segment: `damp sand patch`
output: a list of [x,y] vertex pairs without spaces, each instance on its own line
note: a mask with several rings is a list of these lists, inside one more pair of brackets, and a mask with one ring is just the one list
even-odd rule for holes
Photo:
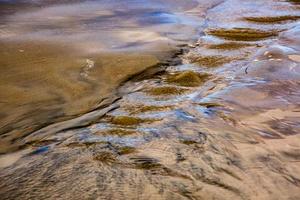
[[126,111],[130,112],[130,114],[135,114],[151,112],[162,111],[168,110],[173,108],[175,106],[162,106],[150,105],[144,106],[146,105],[141,105],[137,106],[130,106],[125,108]]
[[93,158],[94,160],[102,162],[104,164],[112,164],[118,162],[117,157],[114,153],[106,151],[102,151],[104,152],[98,152],[94,153]]
[[25,136],[49,125],[71,119],[75,117],[80,116],[98,107],[99,102],[114,95],[115,91],[123,81],[136,74],[157,65],[160,61],[156,56],[146,52],[113,52],[89,53],[83,52],[75,46],[60,44],[56,42],[37,42],[39,41],[26,42],[0,41],[0,63],[2,67],[0,70],[0,98],[5,100],[2,104],[0,123],[1,128],[0,132],[9,136],[0,141],[0,152],[3,153],[16,150],[24,145],[24,141],[17,138]]
[[106,135],[104,136],[110,135],[110,136],[114,135],[112,136],[117,136],[121,137],[133,135],[137,133],[135,130],[130,130],[118,128],[114,128],[116,129],[110,129],[99,133],[102,135]]
[[192,63],[198,64],[199,66],[210,67],[216,67],[221,66],[225,64],[229,63],[235,59],[233,58],[217,55],[213,55],[211,56],[199,56],[195,58],[192,59]]
[[208,29],[205,31],[207,35],[210,35],[218,37],[229,40],[238,41],[252,41],[263,40],[268,38],[277,36],[279,31],[278,30],[262,31],[264,30],[245,28],[237,28],[227,29],[221,28],[219,29]]

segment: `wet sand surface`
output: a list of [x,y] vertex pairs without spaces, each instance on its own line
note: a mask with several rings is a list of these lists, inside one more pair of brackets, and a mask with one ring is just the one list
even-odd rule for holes
[[1,119],[0,194],[2,199],[156,199],[284,199],[295,200],[300,199],[300,65],[300,6],[298,1],[260,0],[252,1],[231,0],[210,2],[198,1],[136,1],[73,1],[69,4],[52,1],[38,1],[33,4],[18,2],[16,7],[11,3],[2,3],[7,11],[1,13],[1,79]]
[[146,1],[138,0],[125,2],[117,1],[103,1],[9,1],[1,2],[2,7],[0,40],[1,52],[0,56],[1,72],[0,132],[5,138],[1,139],[0,153],[14,151],[24,144],[20,139],[45,126],[79,116],[113,101],[117,86],[129,77],[150,67],[157,66],[164,62],[169,62],[173,55],[181,51],[177,46],[197,38],[198,30],[205,20],[201,16],[206,9],[214,5],[214,1],[208,4],[203,5],[193,0],[183,2],[179,1]]

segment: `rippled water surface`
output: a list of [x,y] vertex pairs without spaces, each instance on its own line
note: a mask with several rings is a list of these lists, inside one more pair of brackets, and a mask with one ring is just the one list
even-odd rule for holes
[[1,44],[0,103],[0,193],[3,199],[218,199],[286,199],[295,200],[300,198],[300,87],[300,6],[298,1],[263,0],[247,1],[236,0],[212,1],[191,0],[183,1],[177,0],[75,1],[39,1],[1,1],[0,40]]
[[[18,139],[50,124],[73,118],[95,109],[102,105],[104,100],[115,94],[115,88],[130,76],[167,60],[178,50],[175,46],[197,38],[198,28],[203,24],[202,11],[213,5],[214,2],[202,5],[193,0],[185,1],[145,1],[141,0],[127,1],[102,1],[1,1],[1,30],[0,34],[1,50],[0,60],[1,66],[1,103],[0,119],[1,134],[6,134],[7,138],[2,141],[0,151],[4,152],[14,150],[20,145]],[[7,144],[14,140],[13,145]]]

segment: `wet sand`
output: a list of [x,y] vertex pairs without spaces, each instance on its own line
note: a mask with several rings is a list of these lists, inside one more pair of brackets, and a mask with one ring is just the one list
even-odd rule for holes
[[[45,14],[58,13],[60,8],[56,5],[31,13],[7,14],[6,29],[24,35],[25,40],[16,42],[13,34],[1,34],[2,42],[6,47],[0,62],[8,66],[1,74],[1,92],[7,101],[2,109],[4,118],[1,138],[0,177],[0,194],[3,199],[220,199],[286,199],[295,200],[300,198],[300,139],[299,135],[300,107],[300,67],[299,6],[296,1],[252,1],[228,0],[208,4],[204,2],[156,1],[141,6],[135,1],[125,9],[133,9],[137,13],[136,7],[156,10],[162,7],[169,12],[153,17],[148,14],[145,20],[141,14],[135,15],[122,27],[118,27],[118,33],[109,35],[110,40],[104,41],[100,36],[92,49],[87,38],[96,33],[88,29],[88,37],[81,38],[76,32],[64,38],[67,43],[77,38],[76,43],[59,47],[62,34],[32,33],[31,29],[25,30],[15,22],[34,16],[45,16],[47,22],[52,23]],[[130,21],[143,21],[143,34],[138,34]],[[34,49],[25,54],[18,55],[14,51],[21,46]],[[97,6],[116,6],[115,11],[122,7],[117,1]],[[94,27],[106,27],[105,22],[115,19],[109,17]],[[23,43],[33,36],[36,43]],[[73,24],[63,21],[62,25],[72,25],[71,30],[75,30]],[[80,5],[84,14],[85,6],[95,2]],[[77,10],[79,5],[75,3],[71,9]],[[35,26],[37,22],[29,20],[31,26]],[[107,28],[113,33],[116,26]],[[40,38],[50,37],[46,43]],[[112,42],[118,42],[117,46],[110,46]],[[174,16],[179,17],[179,21],[174,22]],[[138,37],[140,42],[131,42]],[[30,94],[23,89],[30,88]],[[61,63],[59,68],[55,63]],[[46,58],[40,60],[35,57]]]
[[151,67],[158,66],[162,63],[171,62],[172,57],[181,51],[178,45],[185,44],[196,36],[202,20],[200,14],[193,14],[193,8],[200,12],[208,8],[214,2],[198,8],[198,2],[191,0],[184,3],[177,1],[155,1],[151,2],[143,1],[131,1],[127,3],[104,1],[57,1],[15,2],[9,1],[0,3],[5,11],[2,15],[0,36],[1,44],[1,53],[0,57],[1,69],[1,82],[0,105],[1,109],[0,132],[2,136],[0,153],[10,152],[23,148],[24,142],[22,138],[48,125],[77,117],[109,103],[118,98],[115,89],[129,77]]

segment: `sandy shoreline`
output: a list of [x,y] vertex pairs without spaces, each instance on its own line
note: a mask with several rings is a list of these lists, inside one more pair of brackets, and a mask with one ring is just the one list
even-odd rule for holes
[[[12,6],[6,10],[12,12],[2,14],[0,40],[1,38],[1,100],[1,116],[0,126],[2,135],[8,137],[1,139],[1,153],[17,150],[24,144],[20,139],[42,128],[54,123],[74,118],[95,109],[106,98],[114,98],[118,85],[129,77],[146,69],[168,61],[181,49],[176,46],[192,41],[197,32],[197,28],[201,26],[201,18],[198,16],[207,5],[202,8],[196,8],[198,4],[196,1],[183,2],[156,2],[141,4],[142,2],[132,2],[127,5],[120,3],[90,1],[58,2],[28,2],[2,3]],[[196,10],[199,14],[190,14],[184,15],[192,9]],[[25,4],[27,9],[20,9]],[[193,25],[195,19],[200,19]]]
[[[45,62],[64,63],[66,74],[75,76],[65,76],[65,73],[46,79],[51,90],[62,89],[61,95],[68,106],[62,110],[64,114],[75,112],[80,108],[87,109],[88,105],[96,106],[92,111],[59,123],[50,124],[30,134],[19,137],[20,132],[11,133],[1,138],[1,147],[3,152],[15,151],[18,146],[22,146],[22,151],[1,155],[0,194],[4,199],[197,199],[240,199],[279,200],[283,199],[296,200],[300,195],[300,144],[299,131],[300,71],[299,4],[286,1],[252,1],[228,0],[212,6],[204,13],[197,13],[197,9],[210,7],[201,2],[194,10],[196,4],[188,3],[174,8],[173,14],[166,5],[167,12],[148,13],[147,18],[152,25],[144,28],[149,34],[129,34],[129,41],[135,38],[151,41],[145,44],[132,43],[117,50],[111,50],[109,54],[91,52],[84,54],[64,47],[58,55],[55,49],[54,58]],[[197,41],[189,44],[185,39],[181,40],[187,27],[180,29],[174,21],[174,14],[186,23],[186,17],[180,17],[182,10],[187,9],[185,14],[199,17]],[[10,77],[7,71],[0,81],[25,84],[16,80],[21,76],[31,76],[24,72],[41,76],[45,71],[30,67],[36,63],[29,62],[27,70]],[[117,95],[97,103],[96,99],[99,95],[112,94],[112,90]],[[166,40],[174,42],[175,51],[170,51],[170,45],[164,46]],[[173,37],[167,37],[165,30],[176,32],[176,26],[178,33]],[[163,43],[150,40],[158,35],[164,37]],[[19,101],[13,95],[6,95],[5,99],[11,98],[8,103]],[[14,62],[9,57],[3,56],[3,62]],[[35,51],[27,56],[29,60],[36,57]],[[161,2],[156,1],[152,4],[154,11]],[[47,56],[52,54],[48,45],[45,49]],[[16,136],[15,143],[10,143],[10,136]],[[174,0],[171,6],[180,5],[180,1]],[[194,27],[195,20],[192,18],[189,26]],[[43,55],[43,48],[39,47],[39,55]],[[68,62],[61,62],[61,58],[68,58]],[[15,88],[9,88],[6,93],[13,92]],[[157,13],[161,22],[157,24]],[[54,11],[46,9],[48,14]],[[24,125],[18,119],[17,124]],[[7,107],[7,114],[11,108]]]

